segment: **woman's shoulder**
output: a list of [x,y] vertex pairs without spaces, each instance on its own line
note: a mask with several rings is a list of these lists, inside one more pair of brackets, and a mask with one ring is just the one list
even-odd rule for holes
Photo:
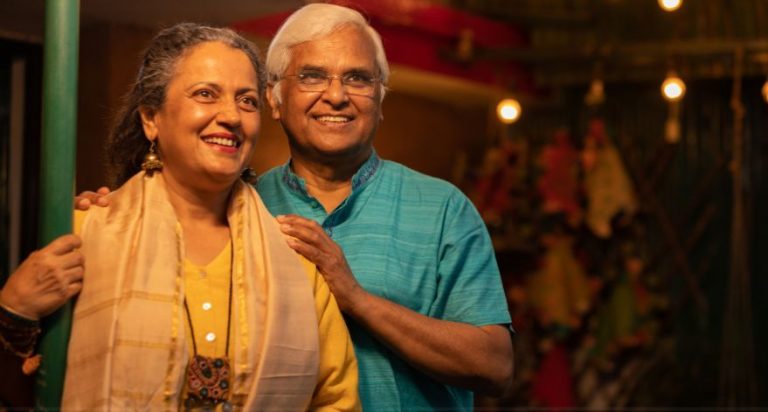
[[322,277],[319,273],[317,269],[316,265],[303,256],[299,254],[297,254],[302,267],[304,271],[314,290],[316,289],[318,281],[322,279]]

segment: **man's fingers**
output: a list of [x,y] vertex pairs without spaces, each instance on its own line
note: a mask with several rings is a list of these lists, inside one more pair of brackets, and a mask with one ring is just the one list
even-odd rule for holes
[[85,191],[78,194],[75,198],[76,202],[82,200],[88,200],[92,202],[96,200],[99,197],[104,196],[98,192],[89,191]]
[[104,196],[110,193],[109,188],[103,186],[99,188],[96,192],[90,191],[85,191],[79,194],[75,198],[75,207],[79,210],[88,210],[91,205],[104,206],[108,206],[109,202]]
[[82,211],[88,211],[91,205],[91,201],[89,199],[85,198],[76,198],[75,201],[75,209]]
[[295,251],[303,256],[315,265],[319,264],[318,260],[321,255],[318,249],[309,245],[301,240],[290,236],[287,240],[288,245]]

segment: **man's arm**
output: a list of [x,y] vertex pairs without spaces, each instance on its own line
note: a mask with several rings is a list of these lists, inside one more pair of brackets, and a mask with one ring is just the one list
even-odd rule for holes
[[440,382],[469,389],[481,393],[498,396],[504,393],[511,385],[513,373],[513,348],[509,330],[501,325],[477,326],[432,318],[421,314],[383,298],[366,292],[356,280],[350,269],[341,249],[322,229],[316,222],[294,215],[278,216],[282,231],[290,237],[287,242],[292,248],[317,265],[320,272],[325,278],[342,311],[355,320],[409,363]]

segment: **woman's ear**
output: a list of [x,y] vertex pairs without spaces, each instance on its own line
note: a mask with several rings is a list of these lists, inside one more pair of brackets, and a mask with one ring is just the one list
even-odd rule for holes
[[274,85],[267,85],[266,96],[268,101],[271,108],[271,117],[275,120],[280,120],[279,100],[276,95],[274,89]]
[[140,115],[145,136],[151,141],[156,139],[158,135],[158,128],[156,122],[155,115],[155,111],[143,106],[139,108]]

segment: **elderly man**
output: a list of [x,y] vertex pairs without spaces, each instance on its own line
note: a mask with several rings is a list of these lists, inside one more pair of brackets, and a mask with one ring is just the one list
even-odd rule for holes
[[277,215],[291,247],[318,265],[347,319],[360,367],[360,393],[365,410],[395,410],[472,409],[472,392],[501,395],[510,385],[513,372],[513,351],[509,326],[510,319],[490,239],[480,217],[467,198],[449,183],[418,173],[399,164],[378,158],[372,143],[382,116],[382,106],[389,70],[380,37],[357,11],[335,5],[311,3],[292,14],[274,37],[267,54],[268,96],[273,118],[280,122],[288,138],[291,158],[285,165],[272,169],[259,178],[257,188],[271,213]]

